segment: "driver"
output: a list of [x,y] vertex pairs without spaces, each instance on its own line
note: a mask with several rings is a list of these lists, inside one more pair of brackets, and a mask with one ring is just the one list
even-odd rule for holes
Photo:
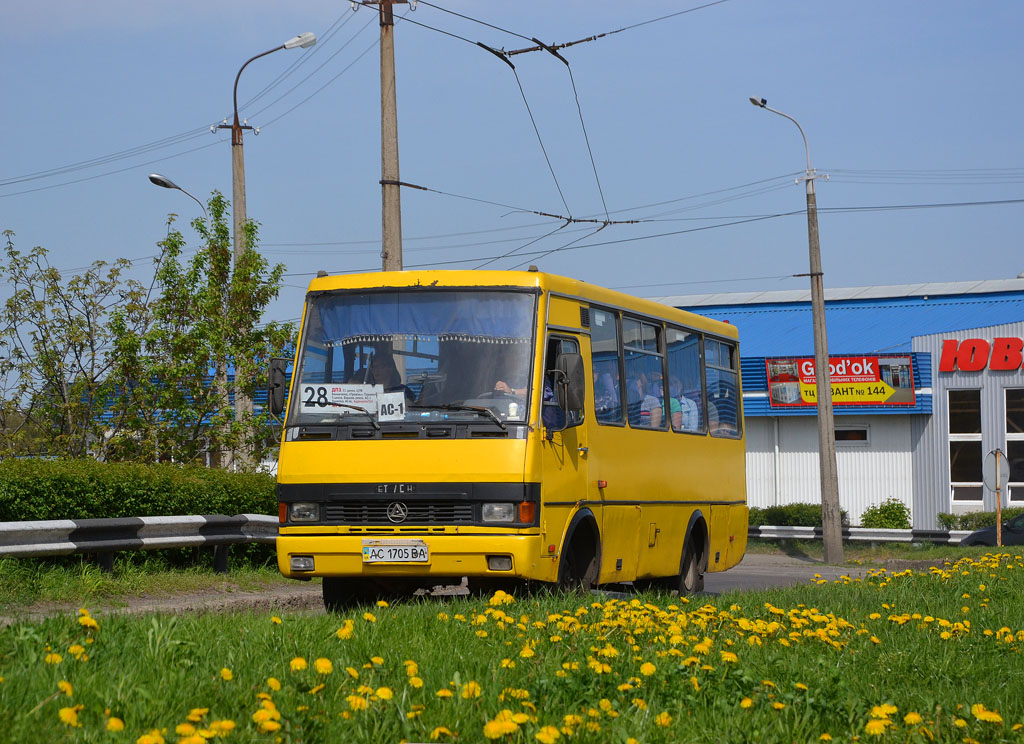
[[525,397],[527,389],[525,384],[521,387],[517,387],[512,383],[502,380],[498,380],[495,384],[493,389],[497,392],[501,392],[510,395],[521,398]]

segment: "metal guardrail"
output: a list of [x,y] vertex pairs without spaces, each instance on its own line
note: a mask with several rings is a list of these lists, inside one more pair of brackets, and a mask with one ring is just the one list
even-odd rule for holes
[[[958,545],[971,531],[944,530],[884,529],[850,527],[842,530],[843,539],[856,541],[879,542],[925,542]],[[819,540],[823,537],[821,528],[813,527],[783,526],[751,526],[748,530],[748,538],[767,539],[794,539]]]
[[233,544],[256,543],[275,543],[278,531],[278,518],[266,515],[242,514],[243,515],[167,516],[106,519],[0,522],[0,556],[23,557],[55,556],[82,553],[98,553],[100,565],[106,569],[112,568],[113,553],[118,551],[194,547],[214,547],[214,570],[219,573],[227,572],[228,547]]

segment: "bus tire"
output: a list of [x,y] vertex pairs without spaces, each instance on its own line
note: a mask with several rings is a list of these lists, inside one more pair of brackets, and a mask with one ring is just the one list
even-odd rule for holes
[[600,567],[599,537],[592,521],[584,519],[578,522],[563,547],[560,557],[556,587],[560,590],[570,592],[590,589],[597,585]]
[[680,595],[697,593],[704,591],[704,575],[701,571],[701,559],[692,540],[686,545],[676,589]]
[[325,610],[330,613],[344,611],[354,606],[371,602],[376,599],[377,590],[373,580],[349,577],[322,577],[322,594]]

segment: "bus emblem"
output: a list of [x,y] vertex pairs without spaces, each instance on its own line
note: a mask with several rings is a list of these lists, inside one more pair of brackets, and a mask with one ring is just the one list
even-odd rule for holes
[[401,502],[392,502],[387,508],[386,514],[389,520],[394,523],[398,523],[403,522],[407,519],[409,511],[407,505]]

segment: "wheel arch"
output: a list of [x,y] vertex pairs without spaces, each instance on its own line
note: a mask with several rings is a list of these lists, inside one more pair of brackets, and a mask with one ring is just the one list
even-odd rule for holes
[[592,542],[594,554],[598,562],[599,570],[601,563],[602,547],[600,531],[596,517],[588,507],[584,507],[575,512],[569,521],[562,538],[559,553],[560,558],[565,551],[571,549],[579,533],[581,538]]

